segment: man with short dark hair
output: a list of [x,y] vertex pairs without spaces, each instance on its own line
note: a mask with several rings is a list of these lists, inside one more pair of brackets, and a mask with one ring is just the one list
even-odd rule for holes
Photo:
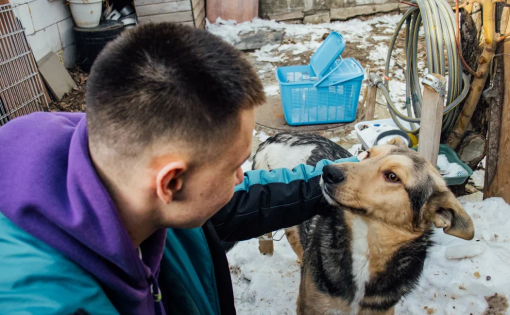
[[265,102],[263,87],[249,63],[232,47],[208,32],[171,24],[149,24],[128,31],[105,48],[93,66],[87,84],[87,114],[55,113],[38,113],[15,119],[0,129],[0,271],[0,314],[216,314],[236,314],[228,265],[221,241],[237,241],[249,239],[277,229],[298,224],[314,215],[322,198],[319,183],[323,161],[314,168],[302,165],[293,170],[254,171],[243,174],[240,166],[250,155],[255,106]]

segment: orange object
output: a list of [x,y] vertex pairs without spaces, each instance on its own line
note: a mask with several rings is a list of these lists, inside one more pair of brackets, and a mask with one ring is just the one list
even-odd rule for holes
[[246,21],[251,21],[253,18],[258,17],[258,10],[259,0],[206,0],[206,12],[207,18],[212,24],[216,21],[219,16],[224,20],[236,20],[238,23]]

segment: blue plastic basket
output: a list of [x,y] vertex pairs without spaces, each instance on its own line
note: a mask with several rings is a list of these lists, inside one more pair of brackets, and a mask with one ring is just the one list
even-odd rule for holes
[[352,58],[342,59],[340,55],[345,47],[345,42],[340,34],[332,31],[311,59],[310,65],[281,67],[277,69],[276,76],[279,83],[281,96],[285,118],[289,125],[303,125],[329,123],[350,122],[355,120],[364,71],[359,62]]

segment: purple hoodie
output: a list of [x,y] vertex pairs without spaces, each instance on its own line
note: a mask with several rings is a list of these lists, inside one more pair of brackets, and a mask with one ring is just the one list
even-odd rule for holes
[[157,231],[141,245],[142,261],[119,217],[116,207],[98,176],[91,162],[88,147],[88,138],[85,114],[55,113],[35,113],[30,115],[17,118],[0,128],[0,211],[19,227],[58,250],[82,267],[98,280],[112,303],[121,314],[165,314],[161,303],[155,303],[151,291],[151,284],[156,294],[158,289],[156,281],[165,243],[166,230]]

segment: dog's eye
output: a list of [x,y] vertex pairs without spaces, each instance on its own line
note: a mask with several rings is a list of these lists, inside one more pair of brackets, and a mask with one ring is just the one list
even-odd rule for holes
[[394,182],[400,182],[400,180],[396,174],[392,172],[389,172],[385,174],[386,177],[389,181]]

